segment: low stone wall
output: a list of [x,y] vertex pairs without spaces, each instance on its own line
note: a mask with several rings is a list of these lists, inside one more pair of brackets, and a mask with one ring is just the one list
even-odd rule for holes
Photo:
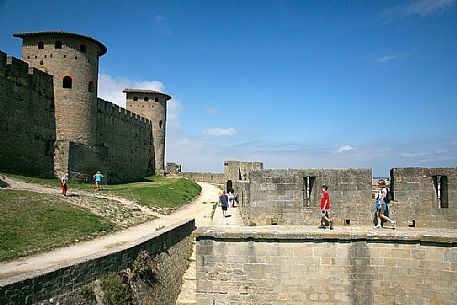
[[452,168],[395,168],[391,170],[391,191],[396,202],[390,205],[390,209],[400,225],[413,225],[417,227],[424,227],[447,228],[457,229],[457,167]]
[[270,226],[260,227],[215,227],[199,229],[195,232],[197,243],[197,305],[259,304],[266,305],[286,304],[290,305],[313,304],[365,305],[380,304],[457,304],[457,233],[453,231],[444,232],[396,231],[379,231],[367,234],[363,230],[345,229],[324,232],[304,227],[287,227],[277,226],[273,232]]
[[216,185],[220,187],[224,186],[226,182],[223,173],[213,173],[193,172],[182,172],[176,174],[180,177],[182,177],[187,178],[193,181],[198,182],[204,182]]
[[166,230],[158,232],[145,241],[126,249],[57,269],[32,278],[28,278],[18,281],[5,284],[0,287],[0,304],[4,305],[11,304],[25,305],[35,303],[56,296],[70,292],[110,272],[116,272],[129,267],[141,251],[148,251],[150,255],[155,257],[155,262],[157,266],[158,283],[152,293],[157,304],[173,304],[179,294],[183,275],[187,267],[186,261],[192,250],[192,232],[195,228],[195,222],[193,218],[182,222]]
[[348,222],[352,224],[366,224],[371,222],[374,204],[371,193],[371,169],[266,169],[250,171],[250,195],[248,201],[242,204],[246,207],[242,216],[246,224],[253,223],[259,225],[280,224],[289,225],[320,224],[320,209],[321,199],[320,186],[324,184],[328,186],[331,204],[331,215],[335,223],[342,224]]

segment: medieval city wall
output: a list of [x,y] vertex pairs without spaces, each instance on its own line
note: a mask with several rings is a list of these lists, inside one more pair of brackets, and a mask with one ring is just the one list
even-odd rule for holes
[[263,169],[263,163],[259,162],[255,162],[233,161],[224,161],[224,168],[225,180],[228,181],[230,180],[233,183],[237,181],[244,181],[249,180],[249,173],[254,170]]
[[222,187],[224,186],[226,181],[223,173],[214,173],[194,172],[180,172],[182,173],[177,173],[177,176],[186,178],[196,182],[204,182],[216,185],[217,186]]
[[[183,275],[187,268],[187,260],[190,256],[192,251],[192,231],[196,228],[194,219],[181,222],[163,231],[153,234],[146,240],[138,244],[125,249],[82,261],[72,262],[69,266],[55,267],[53,271],[48,271],[39,275],[14,280],[0,286],[0,304],[11,305],[15,304],[22,305],[33,304],[53,297],[57,299],[63,294],[70,294],[80,287],[110,272],[117,272],[130,267],[141,251],[147,251],[154,259],[156,282],[152,289],[148,290],[148,298],[154,300],[156,304],[174,304],[180,292]],[[63,300],[68,298],[63,296]],[[64,302],[60,304],[69,304]]]
[[443,237],[438,234],[424,236],[417,232],[398,235],[386,233],[327,233],[311,232],[305,228],[295,227],[276,227],[273,232],[270,227],[213,227],[197,229],[197,305],[230,304],[237,305],[252,304],[273,305],[286,304],[291,305],[314,304],[330,305],[381,304],[457,304],[457,237]]
[[129,111],[110,102],[97,98],[97,147],[98,145],[100,163],[106,170],[107,176],[110,182],[120,182],[136,180],[154,173],[154,154],[152,134],[149,120]]
[[426,227],[457,229],[457,167],[452,168],[395,168],[391,170],[391,189],[395,202],[390,205],[390,209],[394,218],[397,219],[399,225],[407,226]]
[[251,171],[249,185],[236,183],[238,193],[249,192],[249,196],[242,195],[240,204],[241,212],[245,224],[268,225],[272,224],[291,225],[318,224],[320,217],[320,207],[321,199],[320,186],[324,184],[328,186],[330,195],[332,216],[335,222],[339,224],[347,223],[352,224],[364,224],[371,221],[372,216],[371,209],[372,204],[371,189],[372,169],[268,169]]
[[54,109],[53,77],[30,66],[26,63],[13,57],[9,57],[4,53],[0,51],[0,171],[12,173],[45,177],[52,177],[54,172],[53,157],[54,145],[56,137]]

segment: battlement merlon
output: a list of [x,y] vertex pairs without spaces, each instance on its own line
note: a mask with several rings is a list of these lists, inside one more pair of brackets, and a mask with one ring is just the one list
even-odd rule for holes
[[130,93],[134,94],[135,93],[146,94],[157,95],[165,97],[166,102],[172,98],[171,96],[167,94],[156,90],[140,89],[131,88],[127,88],[123,90],[123,92],[128,94]]
[[45,95],[49,97],[53,97],[53,77],[50,75],[40,70],[33,67],[29,66],[29,64],[17,58],[8,55],[0,50],[0,76],[10,80],[16,82],[17,85],[30,87],[33,90]]
[[96,44],[99,48],[98,56],[101,56],[107,53],[107,47],[103,44],[97,40],[89,36],[79,34],[70,32],[60,31],[45,31],[41,32],[31,32],[13,33],[13,37],[16,37],[24,39],[32,37],[46,36],[61,37],[67,37],[79,39],[87,40]]

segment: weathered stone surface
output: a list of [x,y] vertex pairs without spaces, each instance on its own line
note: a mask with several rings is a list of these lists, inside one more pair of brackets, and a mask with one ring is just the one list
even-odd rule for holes
[[[390,209],[397,219],[399,224],[406,226],[414,220],[415,227],[431,227],[457,229],[457,167],[452,168],[395,168],[391,170],[391,190],[395,200]],[[435,176],[447,177],[442,183],[443,193],[439,195],[448,203],[443,207],[438,199],[438,191]]]
[[452,271],[450,262],[457,253],[457,234],[452,231],[429,230],[421,235],[421,230],[395,231],[373,231],[367,228],[345,228],[335,232],[321,231],[307,227],[275,226],[262,227],[215,227],[199,229],[194,234],[197,240],[197,304],[289,304],[452,304],[457,298],[457,273]]
[[30,278],[25,278],[15,282],[8,282],[0,286],[0,304],[16,304],[20,305],[31,304],[63,294],[70,293],[81,286],[89,283],[99,277],[105,275],[109,272],[116,272],[129,267],[141,251],[148,251],[150,256],[154,256],[157,268],[158,280],[157,285],[148,292],[156,300],[156,304],[173,304],[179,293],[183,275],[187,266],[187,260],[192,250],[192,232],[195,228],[195,221],[191,219],[177,224],[166,231],[155,234],[145,241],[135,246],[116,252],[79,262],[73,262],[71,265]]
[[46,177],[52,177],[54,172],[53,157],[54,145],[56,137],[54,114],[54,103],[53,80],[52,76],[30,67],[24,62],[12,57],[7,58],[6,54],[0,51],[0,171],[13,173]]
[[[237,189],[241,196],[240,207],[245,224],[254,223],[258,225],[277,224],[300,225],[306,224],[319,223],[320,217],[320,203],[321,199],[320,186],[324,184],[328,186],[331,203],[331,215],[336,223],[343,224],[347,219],[353,224],[365,223],[371,220],[371,207],[372,203],[371,194],[371,169],[268,169],[264,170],[251,170],[249,183],[237,183]],[[305,187],[308,182],[309,186]]]

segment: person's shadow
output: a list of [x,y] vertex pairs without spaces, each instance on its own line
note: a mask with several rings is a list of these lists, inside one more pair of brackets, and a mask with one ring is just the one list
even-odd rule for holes
[[233,215],[225,215],[225,218],[231,217]]

